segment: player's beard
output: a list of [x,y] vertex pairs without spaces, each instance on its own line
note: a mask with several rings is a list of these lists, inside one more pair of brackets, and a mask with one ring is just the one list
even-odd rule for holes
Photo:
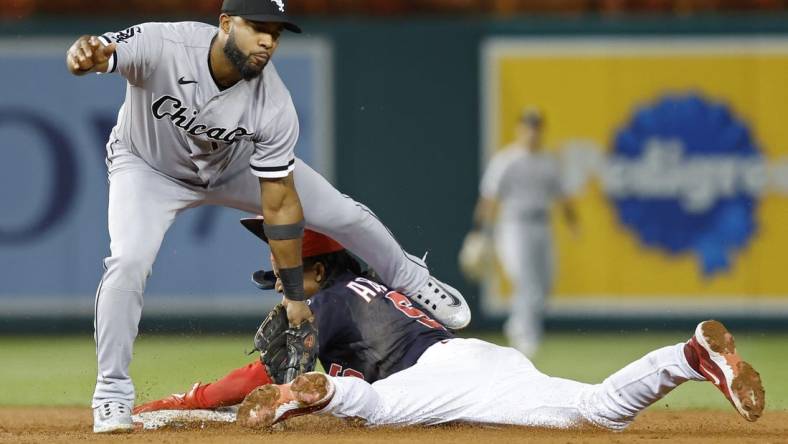
[[259,66],[249,62],[249,56],[244,53],[238,46],[235,39],[235,33],[233,30],[229,36],[224,47],[223,52],[241,75],[244,80],[250,80],[259,76],[267,64],[267,61]]

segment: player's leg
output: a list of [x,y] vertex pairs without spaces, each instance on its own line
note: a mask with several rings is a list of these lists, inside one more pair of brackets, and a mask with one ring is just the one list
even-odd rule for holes
[[199,196],[154,172],[144,162],[130,154],[114,156],[110,171],[108,221],[111,255],[104,260],[105,269],[96,294],[94,327],[98,364],[98,376],[92,404],[94,411],[94,432],[111,432],[130,428],[130,414],[134,399],[134,388],[128,371],[141,314],[145,284],[165,233],[174,219],[177,212],[193,203]]
[[135,407],[134,414],[164,410],[178,410],[211,409],[238,404],[251,392],[258,387],[273,383],[265,367],[259,359],[254,362],[232,371],[225,376],[214,382],[204,384],[196,382],[188,392],[176,394]]
[[532,290],[529,301],[531,317],[529,322],[534,350],[538,348],[541,343],[544,332],[544,319],[547,300],[552,290],[554,275],[554,259],[552,245],[552,234],[550,225],[546,223],[541,223],[533,227],[532,236],[531,256],[534,262],[533,271],[536,284]]
[[[490,388],[490,397],[494,402],[487,406],[490,413],[489,421],[566,428],[589,423],[613,430],[620,430],[628,426],[641,411],[661,399],[677,386],[689,380],[701,381],[708,380],[716,385],[746,419],[755,421],[762,413],[764,392],[757,372],[736,353],[733,338],[721,324],[715,321],[707,321],[699,325],[693,338],[689,341],[655,350],[613,374],[600,384],[592,385],[517,369],[526,369],[526,365],[516,363],[517,357],[509,357],[508,363],[502,353],[499,358],[500,366],[516,370],[502,373],[497,376],[498,383]],[[520,417],[505,412],[522,412]]]
[[691,379],[703,379],[689,365],[683,354],[684,343],[653,351],[610,376],[602,384],[592,385],[566,379],[548,376],[533,368],[524,356],[499,350],[493,352],[496,364],[496,372],[490,376],[494,382],[486,390],[486,397],[478,401],[478,409],[467,409],[465,416],[467,421],[567,429],[592,424],[613,430],[620,430],[626,427],[638,413],[664,396],[681,383]]
[[684,354],[684,342],[654,350],[606,378],[601,384],[590,386],[578,400],[578,406],[584,417],[595,425],[613,430],[621,430],[628,426],[641,411],[665,396],[677,386],[689,380],[701,381],[705,379],[690,366]]
[[758,373],[737,354],[733,337],[722,324],[716,321],[706,321],[699,324],[694,335],[688,342],[661,348],[650,353],[613,374],[602,383],[592,387],[581,395],[579,407],[588,420],[600,426],[613,429],[623,429],[643,410],[666,395],[677,386],[689,380],[712,382],[746,420],[755,421],[761,416],[765,403],[764,390]]
[[532,287],[538,285],[533,265],[529,255],[531,251],[527,231],[529,227],[520,220],[501,220],[496,228],[495,240],[497,253],[502,267],[511,283],[513,292],[511,302],[510,314],[504,325],[504,332],[511,346],[530,356],[536,351],[536,343],[532,330],[533,323],[532,319],[533,311],[531,296],[535,291]]
[[511,345],[527,356],[533,356],[537,350],[542,339],[546,295],[549,291],[552,278],[552,253],[549,242],[550,231],[548,225],[541,221],[514,221],[503,227],[505,237],[500,238],[499,243],[505,242],[505,238],[510,238],[511,245],[502,248],[510,250],[505,260],[512,260],[506,266],[513,275],[515,294],[512,301],[511,314],[505,325],[504,330]]
[[[418,302],[447,327],[456,329],[465,327],[470,321],[470,311],[466,301],[458,291],[430,276],[424,261],[406,252],[382,222],[365,206],[342,194],[324,178],[299,159],[296,159],[294,176],[297,190],[304,210],[306,223],[309,228],[332,237],[371,266],[388,286],[403,292]],[[260,213],[259,180],[251,174],[239,174],[212,191],[213,203],[233,207],[256,214]]]

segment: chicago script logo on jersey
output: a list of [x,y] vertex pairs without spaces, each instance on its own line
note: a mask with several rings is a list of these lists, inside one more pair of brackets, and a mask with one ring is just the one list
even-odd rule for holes
[[134,26],[122,31],[115,33],[113,37],[116,43],[124,43],[133,37],[137,34],[142,33],[142,30],[140,26]]
[[199,112],[183,105],[181,99],[166,95],[156,100],[152,105],[152,112],[155,118],[159,120],[168,119],[177,127],[182,129],[188,134],[195,136],[204,136],[210,139],[221,142],[232,143],[241,138],[252,136],[254,133],[249,131],[243,127],[239,127],[232,130],[220,127],[209,127],[196,121]]

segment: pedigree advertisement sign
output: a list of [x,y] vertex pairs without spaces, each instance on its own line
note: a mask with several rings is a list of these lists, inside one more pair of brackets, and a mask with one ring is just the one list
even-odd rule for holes
[[487,157],[512,140],[519,112],[526,106],[537,106],[545,113],[545,148],[555,151],[562,161],[564,182],[580,215],[580,234],[572,236],[559,217],[552,217],[557,270],[554,292],[558,298],[672,298],[695,299],[788,298],[788,280],[785,260],[788,249],[788,39],[710,38],[635,38],[573,39],[492,39],[483,46],[482,102],[483,152]]

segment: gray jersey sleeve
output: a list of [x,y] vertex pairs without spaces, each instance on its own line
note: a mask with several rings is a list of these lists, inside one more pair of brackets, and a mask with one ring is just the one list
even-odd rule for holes
[[505,151],[494,154],[485,170],[480,183],[480,195],[487,199],[499,199],[503,186],[505,173],[509,164]]
[[117,43],[117,49],[109,60],[108,73],[118,71],[132,84],[137,85],[145,81],[155,69],[161,59],[163,48],[163,37],[166,24],[160,23],[146,23],[137,25],[122,31],[103,34],[100,38],[104,44]]
[[268,117],[259,136],[255,141],[255,148],[249,163],[253,174],[259,177],[272,179],[283,178],[287,176],[294,170],[295,158],[295,148],[299,135],[299,124],[296,110],[289,93],[276,72],[274,66],[268,66],[266,72],[267,102],[279,104],[270,114],[266,113]]
[[552,200],[558,199],[558,200],[566,198],[568,194],[567,188],[565,182],[562,165],[560,159],[556,156],[550,156],[550,194],[549,198]]
[[250,163],[253,174],[262,178],[282,178],[287,176],[294,170],[295,158],[294,148],[298,138],[299,130],[298,119],[292,102],[278,112],[276,116],[264,129],[261,141],[257,142]]

